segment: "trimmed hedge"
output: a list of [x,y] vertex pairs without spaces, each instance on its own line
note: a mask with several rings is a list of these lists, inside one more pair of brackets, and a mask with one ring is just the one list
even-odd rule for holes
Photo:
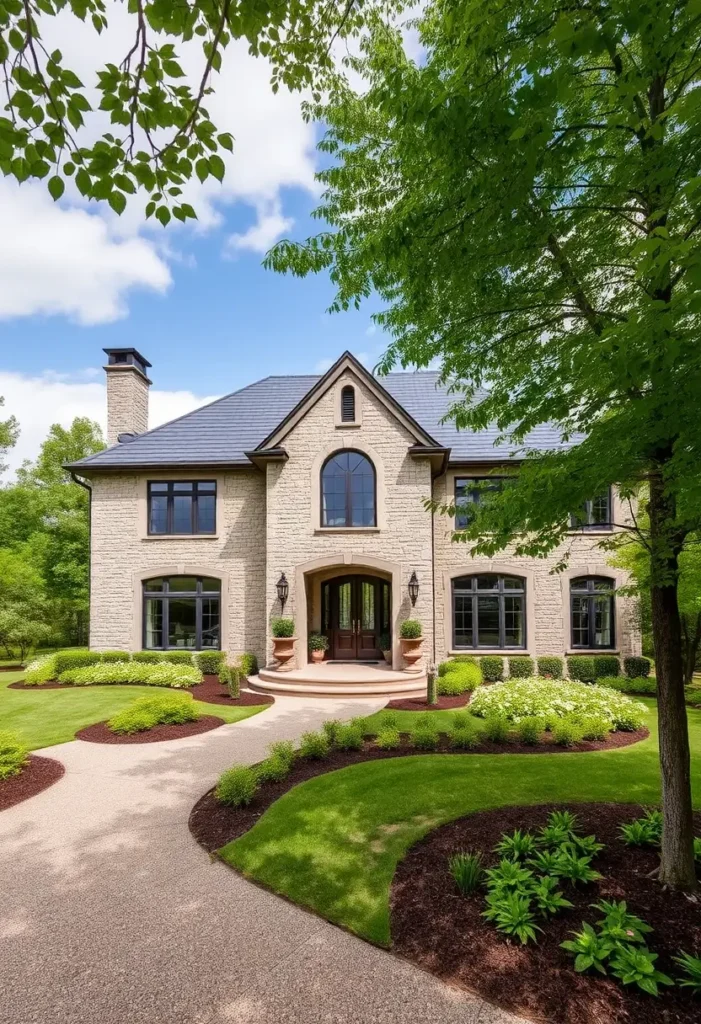
[[616,677],[620,675],[620,659],[614,655],[594,655],[596,678],[611,677]]
[[84,668],[78,668],[65,671],[59,677],[60,682],[70,683],[77,686],[96,684],[139,684],[177,688],[187,688],[202,682],[202,673],[193,666],[161,663],[154,665],[131,662],[121,662],[92,665]]
[[193,657],[194,664],[205,674],[218,674],[221,667],[225,660],[225,656],[224,652],[216,650],[202,651],[196,652]]
[[620,662],[617,656],[611,655],[580,655],[567,657],[568,674],[571,679],[589,683],[605,677],[617,677],[620,673]]
[[98,652],[92,652],[86,649],[84,650],[70,650],[59,652],[54,655],[54,667],[57,679],[64,672],[70,670],[83,668],[95,665],[101,662],[101,654]]
[[460,664],[470,664],[479,667],[479,660],[476,656],[459,654],[438,664],[438,676],[442,677],[454,667]]
[[159,724],[181,724],[199,719],[200,715],[191,696],[184,694],[157,694],[138,698],[125,708],[115,714],[107,723],[108,728],[116,734],[127,735],[148,730]]
[[131,653],[127,651],[115,650],[105,650],[107,651],[95,652],[99,654],[100,663],[106,663],[127,662],[132,659]]
[[503,680],[504,666],[504,658],[501,656],[482,656],[480,659],[480,664],[483,680],[486,682],[499,682]]
[[508,658],[509,672],[510,678],[531,678],[534,674],[534,660],[529,656],[513,656]]
[[651,663],[650,659],[640,656],[629,656],[624,658],[623,662],[625,675],[631,679],[638,679],[642,677],[648,677],[651,669]]
[[163,651],[162,654],[161,661],[181,665],[193,665],[193,651],[185,650],[176,650],[172,651]]
[[437,679],[437,689],[439,694],[456,696],[466,692],[471,692],[481,685],[482,675],[478,666],[474,663],[457,662],[449,665],[448,669]]
[[132,661],[140,663],[153,664],[159,663],[163,661],[163,652],[151,650],[143,650],[132,653]]
[[27,748],[16,735],[10,732],[2,731],[0,735],[0,780],[19,775],[29,760],[29,753]]
[[558,656],[542,656],[537,658],[538,676],[550,677],[554,679],[561,679],[563,675],[564,663],[563,658]]

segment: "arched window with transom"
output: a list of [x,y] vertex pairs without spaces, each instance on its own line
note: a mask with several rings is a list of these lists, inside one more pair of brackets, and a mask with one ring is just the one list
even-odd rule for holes
[[607,649],[615,647],[614,580],[608,577],[582,576],[571,580],[570,588],[571,636],[571,648],[586,649]]
[[332,454],[325,462],[321,471],[321,527],[373,527],[377,525],[376,516],[376,476],[373,464],[365,455],[355,450],[345,449]]

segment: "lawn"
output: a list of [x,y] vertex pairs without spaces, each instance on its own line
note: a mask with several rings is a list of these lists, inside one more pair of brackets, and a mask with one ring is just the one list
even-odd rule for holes
[[[368,762],[322,775],[292,789],[268,809],[252,830],[220,851],[224,859],[245,874],[381,946],[389,943],[389,892],[396,865],[411,845],[436,826],[470,812],[506,805],[551,802],[606,801],[648,804],[660,801],[655,701],[645,700],[651,709],[648,740],[612,751],[549,755],[427,755]],[[701,806],[701,711],[689,710],[695,806]]]
[[[79,729],[106,719],[136,698],[148,693],[159,692],[156,688],[147,688],[143,686],[101,686],[46,690],[11,690],[9,684],[22,678],[24,672],[1,672],[0,677],[0,728],[17,733],[32,750],[72,740]],[[239,721],[263,710],[268,705],[241,707],[211,704],[197,701],[198,710],[203,714],[218,716],[229,723]]]

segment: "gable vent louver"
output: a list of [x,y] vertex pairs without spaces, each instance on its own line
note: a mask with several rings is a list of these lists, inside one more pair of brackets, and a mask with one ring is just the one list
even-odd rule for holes
[[355,390],[351,385],[343,387],[341,394],[341,418],[342,422],[355,422]]

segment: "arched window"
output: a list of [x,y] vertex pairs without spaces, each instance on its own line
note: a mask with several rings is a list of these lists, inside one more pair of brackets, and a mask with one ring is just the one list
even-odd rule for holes
[[594,649],[601,648],[613,648],[615,644],[614,594],[615,584],[612,579],[605,577],[577,577],[570,582],[571,642],[572,648]]
[[351,385],[345,385],[341,391],[341,422],[348,423],[354,423],[356,418],[355,405],[355,388]]
[[321,523],[323,527],[372,527],[376,525],[376,483],[374,466],[366,456],[356,450],[343,450],[331,455],[323,465],[321,473]]
[[453,579],[453,648],[471,648],[503,649],[524,648],[526,644],[526,583],[522,577],[489,574],[481,574]]
[[209,577],[172,576],[147,579],[143,584],[143,600],[144,616],[143,643],[145,649],[172,649],[199,650],[220,648],[220,608],[221,580]]

